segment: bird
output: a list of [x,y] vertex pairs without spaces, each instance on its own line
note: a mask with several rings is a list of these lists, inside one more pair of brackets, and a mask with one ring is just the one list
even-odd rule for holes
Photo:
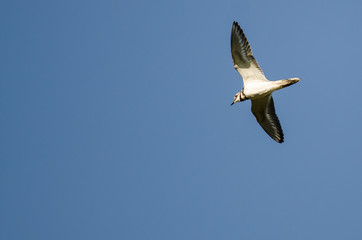
[[235,94],[234,101],[230,104],[232,105],[238,102],[242,102],[246,100],[251,100],[251,110],[257,121],[267,134],[278,143],[284,143],[284,134],[279,120],[276,114],[272,94],[275,91],[289,86],[299,82],[300,78],[291,78],[274,81],[271,81],[267,79],[258,63],[254,57],[249,43],[242,29],[236,21],[234,21],[232,26],[231,37],[231,53],[234,66],[241,76],[243,80],[243,87],[241,91]]

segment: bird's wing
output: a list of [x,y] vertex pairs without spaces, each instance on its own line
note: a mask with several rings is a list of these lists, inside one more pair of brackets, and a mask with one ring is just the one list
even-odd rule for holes
[[268,81],[265,76],[259,65],[255,59],[252,52],[250,45],[246,37],[238,23],[234,21],[233,23],[231,37],[231,51],[233,62],[235,69],[239,72],[243,79],[244,85],[251,81]]
[[284,140],[284,135],[278,118],[275,112],[274,102],[272,97],[270,93],[269,95],[266,96],[261,98],[252,100],[252,106],[251,108],[252,112],[256,118],[257,121],[269,136],[281,144]]

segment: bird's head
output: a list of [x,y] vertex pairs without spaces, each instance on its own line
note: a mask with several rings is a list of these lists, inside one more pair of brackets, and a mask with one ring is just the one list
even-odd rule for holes
[[239,92],[235,94],[234,99],[234,100],[231,105],[232,105],[237,102],[241,102],[247,99],[245,95],[241,92]]

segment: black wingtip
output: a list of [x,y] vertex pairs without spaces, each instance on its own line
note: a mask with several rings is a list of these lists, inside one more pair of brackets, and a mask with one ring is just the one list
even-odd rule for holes
[[277,142],[281,144],[284,142],[284,135],[283,135],[279,137],[273,137],[273,139]]
[[233,28],[241,29],[241,28],[236,20],[235,22],[234,20],[233,24]]
[[247,41],[247,40],[244,33],[242,29],[238,23],[239,22],[234,21],[233,24],[232,28],[232,32],[235,32],[235,34],[240,35],[241,35],[241,38],[243,38],[243,41]]

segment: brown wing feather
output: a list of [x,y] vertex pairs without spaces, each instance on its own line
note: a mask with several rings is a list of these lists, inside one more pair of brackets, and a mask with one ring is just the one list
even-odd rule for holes
[[275,112],[274,102],[272,97],[271,94],[259,99],[252,100],[252,112],[256,118],[257,121],[268,135],[276,141],[280,143],[284,142],[284,135],[281,126],[280,122]]
[[267,80],[262,70],[257,62],[254,57],[249,43],[243,31],[237,22],[234,22],[232,27],[231,38],[231,50],[233,62],[236,69],[241,75],[244,81],[244,82],[250,79],[255,80]]

